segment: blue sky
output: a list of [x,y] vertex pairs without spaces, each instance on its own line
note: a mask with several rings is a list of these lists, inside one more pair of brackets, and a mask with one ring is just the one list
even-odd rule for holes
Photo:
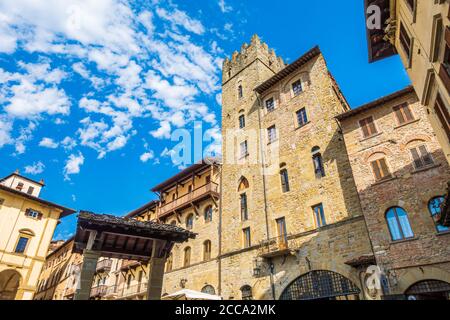
[[[177,142],[171,141],[171,133],[180,128],[191,130],[198,125],[214,139],[204,144],[211,153],[220,149],[220,85],[222,60],[238,49],[256,33],[287,62],[291,62],[315,45],[320,45],[331,71],[340,85],[351,106],[355,107],[407,86],[409,82],[398,56],[372,64],[368,63],[362,0],[342,1],[312,1],[306,0],[286,1],[274,7],[273,1],[259,0],[234,1],[230,0],[177,1],[139,0],[0,0],[0,169],[0,174],[4,176],[17,169],[35,179],[45,178],[47,186],[41,194],[43,198],[77,209],[122,215],[155,198],[149,189],[178,171],[181,167],[171,161],[171,151]],[[64,219],[57,229],[54,238],[66,238],[74,232],[76,216]]]

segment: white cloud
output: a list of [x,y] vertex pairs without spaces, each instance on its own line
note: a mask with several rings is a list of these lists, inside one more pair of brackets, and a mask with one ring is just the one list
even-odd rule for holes
[[154,158],[154,154],[153,151],[149,151],[144,153],[140,156],[140,160],[144,163],[145,163]]
[[44,137],[41,141],[40,140],[39,146],[52,149],[56,149],[58,147],[58,143],[56,142],[51,138]]
[[70,180],[70,175],[80,174],[80,168],[84,163],[85,159],[82,153],[80,152],[79,151],[78,155],[74,154],[71,154],[66,162],[64,169],[64,176],[65,180]]
[[33,165],[26,166],[25,169],[25,173],[33,175],[41,174],[44,170],[45,169],[45,165],[41,162],[40,161],[36,163],[33,163]]
[[156,12],[158,16],[170,22],[176,26],[182,26],[187,30],[196,34],[200,35],[204,33],[205,29],[201,22],[197,20],[189,18],[186,13],[177,9],[172,9],[170,12],[162,8],[157,8]]
[[67,136],[61,141],[61,145],[67,150],[71,150],[75,147],[77,146],[77,142],[73,139],[72,138]]
[[222,12],[225,13],[230,12],[233,8],[230,6],[226,4],[225,0],[218,0],[218,4]]
[[12,126],[12,122],[4,116],[0,116],[0,148],[7,144],[13,143],[12,142],[11,134]]
[[169,122],[167,121],[161,121],[160,126],[161,127],[154,131],[151,131],[150,134],[155,138],[160,139],[162,138],[169,139],[171,135],[171,127]]

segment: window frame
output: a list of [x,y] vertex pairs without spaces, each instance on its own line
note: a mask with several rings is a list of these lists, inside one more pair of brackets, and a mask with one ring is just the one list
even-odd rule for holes
[[[309,122],[307,111],[305,106],[295,112],[297,128],[301,128],[308,124]],[[302,118],[302,122],[300,122],[300,115]],[[303,114],[302,112],[303,110]]]
[[442,225],[435,219],[435,216],[438,216],[438,219],[442,213],[442,209],[440,208],[436,208],[436,211],[439,210],[439,212],[433,213],[432,207],[431,206],[433,201],[438,199],[442,199],[439,204],[440,206],[444,201],[445,203],[445,196],[438,196],[431,198],[428,203],[427,207],[434,224],[436,231],[438,234],[442,234],[450,232],[450,228]]
[[[212,222],[213,218],[213,207],[214,206],[210,205],[206,207],[204,211],[204,217],[205,223],[209,223]],[[206,213],[210,212],[209,213],[209,214]]]
[[[406,102],[401,104],[397,105],[392,108],[398,126],[402,126],[415,121],[417,119],[416,118],[410,107],[410,106],[411,105]],[[411,119],[406,119],[408,118],[407,114],[408,111],[409,113],[411,117]],[[401,120],[399,116],[401,115],[404,120],[403,123]],[[404,112],[405,108],[407,112]]]
[[249,227],[247,227],[242,229],[243,233],[243,245],[244,249],[252,247],[251,246],[251,228]]
[[443,128],[449,142],[450,144],[450,115],[440,93],[438,92],[436,96],[435,102],[433,108],[436,115],[442,127]]
[[[417,171],[425,169],[431,167],[435,165],[435,161],[432,155],[429,151],[425,143],[422,143],[410,148],[409,147],[410,154],[410,158],[411,158],[414,171]],[[431,163],[426,163],[424,159],[427,155],[430,159]],[[423,155],[421,148],[425,149],[426,153],[427,154]],[[420,166],[417,166],[417,160],[420,160],[421,164]],[[414,154],[415,156],[414,152],[418,155],[419,159],[415,159]]]
[[[362,135],[362,139],[368,139],[375,136],[379,134],[379,131],[377,126],[375,122],[375,120],[373,116],[369,116],[359,120],[358,122]],[[364,129],[365,125],[367,125],[368,133],[368,135],[365,134],[365,130]],[[372,123],[374,128],[375,132],[372,132],[372,128],[370,127],[370,123]],[[371,118],[371,122],[367,121]],[[364,126],[363,124],[364,121]]]
[[185,268],[191,266],[191,262],[192,248],[189,246],[184,249],[183,267]]
[[[186,218],[185,225],[186,223],[186,229],[189,230],[193,230],[194,224],[194,214],[190,213]],[[188,223],[191,218],[192,220],[192,221],[190,225],[188,224],[190,223]]]
[[248,141],[246,140],[240,143],[240,157],[241,159],[245,158],[249,156],[248,145]]
[[[395,242],[407,240],[414,239],[415,236],[411,224],[408,213],[404,208],[400,207],[392,207],[387,210],[386,209],[385,218],[386,222],[390,234],[391,240]],[[408,237],[405,236],[405,229],[404,231],[398,215],[397,210],[397,209],[401,209],[406,215],[409,228],[411,232],[412,236]],[[392,228],[391,230],[391,225],[389,222],[388,215],[391,211],[392,209],[393,211],[397,228],[399,231],[400,235],[400,239],[394,239],[394,234]]]
[[267,130],[268,144],[272,144],[278,140],[278,136],[277,132],[276,125],[273,125],[267,128]]
[[[265,108],[267,113],[271,113],[275,111],[276,107],[276,101],[274,96],[272,96],[264,100],[264,108]],[[268,102],[271,101],[272,99],[272,106],[269,110],[268,106]]]
[[[22,232],[19,232],[18,239],[17,237],[16,243],[14,247],[14,254],[21,255],[25,256],[28,248],[30,244],[32,237],[31,235],[26,234]],[[19,244],[22,238],[26,240],[25,245],[23,249],[23,251],[17,251],[18,249]]]
[[212,256],[212,242],[209,240],[205,240],[203,243],[203,261],[206,262],[211,260]]
[[[286,193],[290,192],[289,176],[287,168],[282,168],[280,171],[280,177],[281,187],[282,193]],[[283,182],[284,179],[284,184]]]
[[[400,45],[407,58],[407,68],[411,68],[412,64],[412,60],[414,45],[414,39],[411,35],[409,31],[406,27],[402,21],[400,21],[399,35],[399,39]],[[409,48],[405,47],[409,44]],[[405,42],[410,42],[408,43]]]
[[239,129],[244,129],[246,126],[246,121],[245,116],[246,115],[242,114],[240,116],[239,114],[238,121]]
[[[386,180],[392,178],[392,174],[386,158],[387,157],[380,157],[370,161],[370,163],[371,169],[376,182],[378,182]],[[380,173],[380,178],[378,178],[374,167],[374,164],[376,164],[378,169]],[[386,167],[387,171],[388,172],[384,172],[383,167],[380,162],[383,161]]]
[[[247,194],[248,193],[244,192],[240,194],[239,203],[240,205],[241,221],[244,222],[249,220],[248,200]],[[243,203],[243,199],[245,199],[245,211],[244,208]]]
[[[325,215],[323,203],[320,203],[313,206],[312,207],[313,212],[315,221],[316,228],[319,229],[324,227],[327,226],[326,217]],[[320,222],[319,220],[318,211],[317,213],[316,209],[321,209],[320,214]]]
[[[296,97],[302,94],[304,91],[302,80],[300,77],[292,82],[291,87],[292,97]],[[294,85],[298,83],[299,83],[300,87],[300,91],[296,92]]]

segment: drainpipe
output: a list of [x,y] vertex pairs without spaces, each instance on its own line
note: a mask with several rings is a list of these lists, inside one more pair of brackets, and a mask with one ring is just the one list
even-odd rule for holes
[[[266,227],[266,240],[269,241],[270,239],[269,220],[268,215],[268,211],[267,194],[266,187],[265,164],[265,160],[263,148],[263,140],[261,122],[261,109],[262,103],[260,95],[256,91],[255,93],[258,103],[258,119],[259,135],[261,148],[260,146],[260,152],[262,172],[263,191],[264,203],[264,207]],[[274,266],[271,259],[269,260],[270,272],[270,282],[273,300],[276,300],[274,279],[273,278]]]

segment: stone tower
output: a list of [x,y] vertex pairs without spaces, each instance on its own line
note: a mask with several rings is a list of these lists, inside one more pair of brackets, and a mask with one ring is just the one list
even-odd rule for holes
[[[343,274],[355,282],[359,282],[357,274],[344,263],[345,259],[371,253],[370,246],[343,138],[335,118],[339,114],[348,110],[348,106],[335,81],[329,72],[319,48],[314,48],[288,66],[255,35],[249,45],[245,44],[223,64],[223,98],[222,123],[223,143],[221,248],[220,252],[221,294],[226,299],[243,297],[239,289],[251,287],[254,299],[278,299],[289,283],[309,270],[320,268]],[[318,205],[322,205],[327,226],[323,232],[317,224],[314,208]],[[323,162],[324,176],[318,177],[315,167],[314,158],[319,154]],[[277,247],[277,240],[283,227],[289,239],[281,246]],[[289,191],[280,180],[281,171],[288,171]],[[275,244],[274,251],[267,255],[263,253],[267,243]],[[300,109],[305,109],[307,116],[299,116]],[[266,106],[272,101],[273,110]],[[243,205],[246,209],[243,217]],[[285,225],[280,227],[282,219]]]

